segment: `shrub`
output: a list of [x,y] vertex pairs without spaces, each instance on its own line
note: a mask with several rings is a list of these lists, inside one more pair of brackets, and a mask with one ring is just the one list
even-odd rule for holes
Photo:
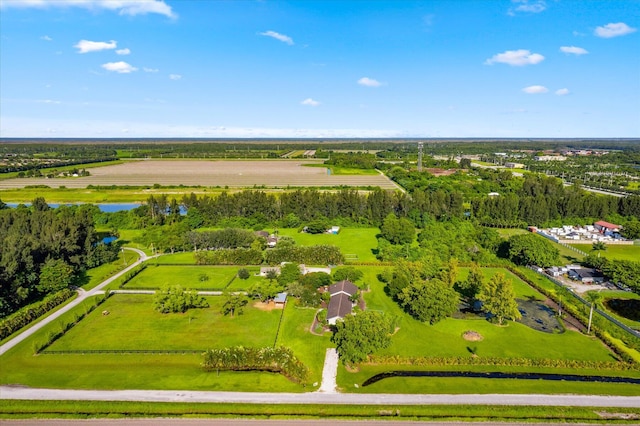
[[242,269],[239,269],[237,274],[239,279],[245,280],[249,278],[250,276],[250,275],[249,271],[245,268],[240,268]]

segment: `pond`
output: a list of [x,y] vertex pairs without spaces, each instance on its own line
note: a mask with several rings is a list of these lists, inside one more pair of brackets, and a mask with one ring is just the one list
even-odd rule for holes
[[518,308],[522,316],[517,322],[539,331],[550,333],[562,333],[564,330],[557,318],[556,313],[542,302],[537,300],[529,300],[517,299]]

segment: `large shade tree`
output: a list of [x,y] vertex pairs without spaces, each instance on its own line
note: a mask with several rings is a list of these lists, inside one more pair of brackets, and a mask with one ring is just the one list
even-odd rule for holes
[[332,340],[336,345],[340,357],[344,364],[348,365],[352,365],[365,360],[367,356],[376,352],[389,346],[391,342],[391,335],[394,325],[392,319],[384,313],[375,311],[366,311],[353,315],[347,315],[344,320],[336,323]]
[[483,304],[483,309],[490,314],[494,316],[501,326],[505,320],[515,320],[521,318],[517,303],[515,299],[515,295],[511,281],[507,280],[503,273],[497,273],[485,284],[478,294],[478,298]]

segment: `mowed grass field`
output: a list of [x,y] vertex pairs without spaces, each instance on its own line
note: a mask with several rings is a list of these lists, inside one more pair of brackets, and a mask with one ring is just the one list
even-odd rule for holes
[[[50,350],[203,350],[210,348],[220,348],[239,345],[257,347],[273,346],[282,310],[263,311],[250,305],[245,306],[244,315],[226,316],[221,313],[224,298],[219,296],[205,297],[211,307],[200,309],[191,309],[183,314],[162,314],[154,311],[154,295],[139,295],[117,294],[112,296],[51,346]],[[109,315],[102,315],[101,311],[108,311]]]
[[357,261],[366,262],[376,262],[377,260],[372,251],[377,245],[376,235],[380,233],[379,228],[341,228],[340,232],[336,235],[330,234],[311,234],[299,232],[299,229],[287,228],[282,228],[277,231],[280,236],[288,236],[293,238],[298,245],[310,246],[311,245],[334,245],[340,248],[341,252],[349,258],[351,254],[357,256]]
[[[599,252],[600,256],[610,259],[621,260],[640,261],[640,245],[607,245],[607,249]],[[572,244],[570,245],[587,253],[591,253],[596,254],[596,252],[592,252],[592,244]]]
[[[62,324],[74,319],[76,314],[84,311],[94,300],[88,300],[57,321],[48,325],[1,357],[0,381],[3,385],[18,384],[34,387],[84,389],[174,389],[279,392],[301,392],[308,390],[278,374],[254,372],[204,372],[200,366],[202,354],[88,354],[76,353],[60,355],[52,354],[33,355],[33,344],[45,341],[49,333],[59,331]],[[192,310],[184,314],[171,314],[161,317],[153,309],[153,295],[114,295],[50,347],[51,350],[88,349],[156,349],[195,350],[227,346],[235,344],[265,346],[272,346],[282,310],[264,311],[248,306],[244,315],[232,318],[223,316],[220,312],[222,298],[209,297],[211,307],[203,310]],[[111,313],[104,316],[100,313],[106,309]]]
[[[158,265],[150,264],[144,270],[127,283],[125,284],[124,289],[136,288],[145,289],[158,289],[170,285],[179,285],[184,289],[223,290],[234,280],[240,267],[236,266],[188,266]],[[203,281],[204,275],[208,278]]]
[[391,181],[381,174],[363,175],[328,174],[325,167],[303,167],[307,164],[319,164],[312,160],[213,160],[209,161],[199,160],[144,160],[142,161],[128,161],[120,164],[92,169],[91,176],[68,179],[27,178],[19,179],[8,179],[0,181],[0,189],[21,188],[32,185],[46,185],[52,187],[85,188],[89,185],[99,186],[126,185],[136,186],[173,185],[240,188],[251,187],[283,188],[290,187],[334,187],[341,186],[364,187],[372,186],[387,189],[398,189]]

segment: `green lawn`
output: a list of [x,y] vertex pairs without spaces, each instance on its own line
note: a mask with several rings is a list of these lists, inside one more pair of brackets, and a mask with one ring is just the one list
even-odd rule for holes
[[163,264],[167,265],[168,264],[194,265],[195,265],[194,253],[190,251],[186,252],[183,252],[171,254],[164,254],[160,256],[156,260],[150,261],[153,263],[162,265]]
[[[621,260],[640,261],[640,246],[636,245],[607,245],[607,249],[599,252],[600,256],[610,259]],[[592,244],[571,244],[571,246],[575,247],[587,253],[592,253]]]
[[[60,320],[50,324],[1,357],[0,383],[51,388],[105,389],[178,389],[276,392],[302,392],[304,388],[277,374],[253,372],[234,372],[204,373],[200,367],[201,354],[170,355],[132,354],[67,354],[63,355],[43,354],[33,356],[33,342],[43,342],[51,331],[59,330],[62,324],[73,319],[76,313],[83,312],[92,301],[85,302]],[[51,346],[50,350],[87,349],[200,349],[236,345],[269,346],[273,345],[282,310],[264,311],[248,306],[243,315],[232,318],[220,314],[221,297],[209,297],[211,308],[191,310],[185,314],[160,315],[153,310],[153,296],[139,295],[114,295]],[[108,309],[111,314],[104,316],[100,313]]]
[[524,229],[516,228],[496,228],[495,230],[498,232],[501,237],[507,239],[512,236],[515,235],[520,235],[524,234],[529,233],[529,231]]
[[246,267],[250,274],[249,278],[245,280],[241,279],[237,277],[233,281],[225,290],[232,291],[246,291],[254,285],[263,282],[266,278],[257,275],[259,272],[259,267]]
[[[206,297],[211,307],[202,309],[192,309],[183,314],[160,314],[154,310],[152,295],[130,295],[120,294],[111,297],[49,348],[51,350],[111,349],[116,350],[154,350],[158,349],[175,350],[196,350],[240,345],[260,347],[273,345],[280,316],[280,310],[263,311],[248,305],[245,309],[243,315],[225,316],[221,313],[224,297]],[[104,310],[109,311],[109,315],[101,315]]]
[[[149,289],[154,289],[161,288],[166,285],[179,285],[184,289],[192,289],[223,290],[235,277],[240,267],[234,266],[175,266],[161,265],[157,266],[151,262],[147,267],[124,286],[124,289],[136,288]],[[201,281],[201,275],[206,275],[209,280]]]
[[311,384],[321,382],[322,369],[327,348],[334,346],[330,341],[330,333],[320,336],[311,333],[310,329],[317,310],[313,308],[305,308],[297,307],[295,299],[289,299],[286,306],[277,345],[291,348],[295,354],[310,370],[311,376],[309,382]]
[[380,232],[378,228],[341,228],[340,232],[336,235],[330,234],[316,234],[316,235],[299,232],[298,229],[286,228],[278,230],[279,235],[293,237],[297,244],[306,246],[313,245],[334,245],[339,247],[344,255],[351,257],[348,255],[357,255],[357,261],[366,262],[376,262],[377,260],[371,250],[377,246],[377,242],[376,235]]
[[[497,273],[501,273],[505,275],[506,279],[512,282],[514,289],[517,298],[526,299],[530,299],[545,300],[544,296],[525,282],[505,268],[480,268],[487,282],[491,277]],[[458,280],[462,281],[466,280],[469,274],[470,268],[460,267],[458,274]]]

